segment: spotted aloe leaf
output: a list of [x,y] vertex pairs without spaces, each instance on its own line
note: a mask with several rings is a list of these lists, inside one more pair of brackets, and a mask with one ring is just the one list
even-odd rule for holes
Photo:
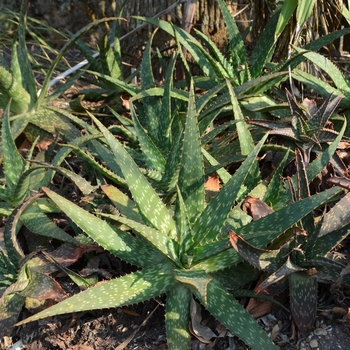
[[190,304],[192,295],[189,289],[179,283],[166,293],[167,297],[166,308],[166,330],[168,341],[168,345],[169,349],[189,349],[190,347],[191,335],[188,330],[188,326],[190,321],[189,312]]
[[193,238],[192,249],[196,248],[199,242],[206,242],[215,240],[221,229],[237,196],[241,187],[244,183],[246,178],[250,173],[254,167],[256,161],[256,157],[268,135],[267,133],[249,155],[238,170],[215,197],[210,202],[193,225]]
[[137,166],[126,150],[123,147],[107,129],[102,124],[102,123],[92,116],[93,119],[105,137],[113,153],[116,158],[125,178],[129,185],[130,190],[142,216],[147,223],[149,223],[157,229],[172,238],[176,238],[176,233],[175,224],[173,219],[153,188],[142,174]]
[[286,261],[278,270],[274,272],[263,281],[255,290],[258,294],[259,293],[268,288],[272,285],[275,284],[285,278],[294,273],[303,271],[306,269],[301,267],[300,267],[295,264],[291,261],[289,256],[288,256]]
[[[336,188],[332,188],[292,204],[270,214],[257,221],[253,221],[248,224],[236,229],[235,232],[246,240],[252,245],[258,248],[263,248],[280,235],[294,225],[306,215],[313,210],[326,203],[336,195],[340,193],[342,189]],[[241,261],[242,259],[236,251],[228,248],[226,239],[213,243],[213,242],[197,247],[195,256],[192,263],[192,269],[199,270],[204,270],[208,272],[216,271],[223,269]]]
[[288,256],[292,249],[290,244],[293,242],[288,242],[279,249],[275,250],[270,250],[260,249],[253,246],[249,244],[241,237],[231,231],[230,234],[230,243],[237,252],[248,262],[255,267],[261,270],[272,272],[277,270],[285,263]]
[[193,81],[190,87],[190,92],[187,116],[185,126],[179,176],[178,185],[187,209],[187,213],[190,223],[193,223],[204,208],[204,169],[201,148],[200,136],[197,123]]
[[302,273],[297,272],[289,275],[290,294],[290,298],[291,310],[293,318],[302,336],[306,336],[311,331],[315,318],[316,320],[317,304],[317,279],[311,277],[307,275]]
[[13,328],[24,305],[25,298],[17,294],[13,293],[12,294],[8,294],[1,297],[0,300],[0,337],[2,338],[5,336],[10,336],[13,331]]
[[179,250],[178,244],[172,239],[158,231],[148,226],[144,225],[140,223],[127,218],[128,217],[105,214],[103,216],[110,218],[122,224],[126,225],[141,235],[147,240],[155,247],[165,256],[172,260],[176,265],[181,266],[181,263],[178,258]]
[[162,154],[158,148],[154,143],[140,123],[134,109],[133,104],[130,104],[130,109],[132,118],[142,152],[145,158],[146,165],[151,168],[153,168],[161,172],[164,171],[165,164],[165,160]]
[[224,286],[214,278],[201,271],[190,272],[184,271],[176,271],[176,279],[184,283],[201,302],[206,308],[210,312],[219,319],[221,323],[229,329],[234,330],[235,334],[253,349],[277,349],[268,337],[266,333],[260,328],[256,322],[235,298],[226,290]]
[[11,100],[10,110],[15,113],[18,114],[22,113],[28,110],[30,103],[31,98],[29,94],[22,86],[12,74],[4,67],[0,66],[0,94],[1,92],[0,100],[0,104],[4,109]]
[[139,222],[143,222],[142,218],[138,212],[135,202],[131,200],[128,196],[117,188],[111,185],[105,185],[101,187],[101,188],[108,197],[120,212],[123,215],[135,221]]
[[177,54],[174,52],[168,65],[165,77],[164,88],[164,92],[162,100],[161,113],[162,118],[160,118],[159,134],[159,138],[162,146],[163,154],[167,154],[171,147],[172,142],[171,137],[172,112],[171,104],[172,104],[171,96],[171,92],[173,87],[173,74],[175,67]]
[[[95,241],[100,245],[122,259],[137,266],[148,266],[163,259],[163,257],[154,247],[143,240],[138,239],[127,233],[112,227],[105,222],[93,215],[52,191],[46,188],[43,188],[44,191],[59,208],[65,213],[85,232]],[[142,259],[139,258],[141,254]]]
[[[140,121],[143,126],[149,133],[151,138],[156,145],[160,147],[159,128],[159,117],[161,110],[161,102],[159,98],[151,96],[145,98],[143,104],[144,112],[140,118]],[[146,46],[143,57],[141,65],[140,77],[141,79],[141,89],[144,90],[155,87],[156,85],[154,80],[151,59],[151,53],[152,43],[155,32],[154,32],[151,37]],[[141,111],[139,108],[139,112],[141,115]]]
[[31,232],[63,241],[71,243],[77,245],[78,242],[70,235],[63,230],[56,226],[53,221],[48,218],[44,213],[39,211],[37,212],[30,212],[28,213],[24,212],[21,216],[21,221]]
[[350,197],[349,192],[339,201],[332,207],[330,211],[325,214],[322,219],[322,223],[317,231],[317,238],[313,246],[310,244],[307,248],[308,255],[310,259],[319,256],[323,257],[329,252],[338,244],[350,234],[349,227],[350,212],[349,208],[350,204]]
[[164,261],[153,266],[122,277],[105,282],[99,284],[67,299],[18,323],[19,325],[36,320],[60,314],[105,308],[122,306],[140,302],[153,298],[164,293],[176,284],[173,273],[171,264]]
[[8,105],[5,111],[2,124],[1,135],[1,142],[3,158],[3,162],[5,178],[6,184],[10,190],[14,189],[24,169],[24,161],[18,151],[15,143],[11,133],[9,118],[10,109],[10,105]]

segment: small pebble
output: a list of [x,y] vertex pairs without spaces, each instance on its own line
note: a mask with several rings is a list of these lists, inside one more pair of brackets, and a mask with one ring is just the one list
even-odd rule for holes
[[317,348],[318,346],[318,341],[316,339],[312,339],[310,342],[310,347],[313,348]]
[[317,328],[314,330],[314,334],[318,336],[323,336],[327,335],[327,330],[322,328]]

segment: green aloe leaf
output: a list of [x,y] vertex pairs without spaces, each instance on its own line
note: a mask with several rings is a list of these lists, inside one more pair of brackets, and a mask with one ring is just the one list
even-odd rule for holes
[[2,126],[1,131],[1,141],[3,160],[3,164],[6,184],[10,190],[14,190],[15,186],[16,186],[18,181],[21,176],[24,169],[24,161],[18,151],[15,143],[11,133],[9,118],[10,108],[10,103],[6,109],[3,118]]
[[314,5],[316,1],[317,0],[299,0],[296,14],[297,23],[299,27],[302,27],[308,18],[311,16]]
[[[100,51],[100,59],[103,73],[112,77],[116,79],[121,79],[123,74],[122,73],[122,64],[121,59],[115,50],[111,46],[108,40],[108,36],[104,34],[104,37],[100,41],[99,49]],[[115,88],[113,85],[108,88],[112,89]]]
[[[165,97],[165,88],[161,87],[152,87],[143,90],[130,98],[130,102],[134,102],[141,99],[148,97]],[[188,92],[186,91],[181,90],[172,87],[169,92],[170,93],[170,97],[174,98],[187,102],[188,100]]]
[[324,214],[318,233],[318,237],[314,245],[309,247],[308,254],[311,258],[319,256],[325,256],[329,252],[346,237],[350,233],[349,228],[350,210],[349,212],[350,200],[350,194],[348,193],[339,201],[332,207],[330,211]]
[[260,284],[255,290],[258,294],[259,293],[264,290],[265,290],[270,286],[280,281],[284,278],[294,273],[303,271],[306,268],[302,268],[296,265],[291,261],[289,256],[288,255],[286,263],[273,273]]
[[287,1],[284,1],[281,10],[275,32],[275,38],[279,37],[280,35],[283,31],[289,21],[295,10],[298,4],[298,0],[291,0]]
[[173,86],[173,78],[176,61],[177,56],[177,52],[174,52],[167,67],[164,84],[164,93],[162,99],[161,116],[159,123],[160,141],[162,146],[163,154],[168,154],[169,150],[171,146],[171,140],[170,136],[171,130],[172,110],[172,106],[171,93]]
[[36,167],[32,168],[27,171],[28,173],[31,172],[35,171],[39,168],[46,168],[54,170],[59,173],[66,177],[74,183],[84,195],[87,195],[93,192],[96,188],[89,183],[89,182],[79,175],[69,170],[62,167],[60,167],[54,166],[48,163],[44,163],[38,162],[35,161]]
[[273,272],[279,269],[286,261],[288,254],[292,250],[289,247],[291,242],[288,242],[283,246],[276,250],[270,250],[260,249],[253,246],[248,243],[241,237],[231,231],[230,234],[230,243],[237,252],[249,263],[260,270],[268,271]]
[[15,78],[12,74],[8,71],[4,67],[0,66],[0,92],[2,96],[0,96],[0,104],[4,109],[8,105],[11,100],[11,111],[16,114],[20,114],[25,112],[29,109],[30,101],[30,95]]
[[335,64],[328,59],[322,55],[316,52],[312,52],[295,47],[294,48],[297,52],[302,53],[308,59],[315,64],[320,68],[327,73],[334,83],[336,88],[343,92],[347,95],[350,95],[350,82],[339,69]]
[[[216,63],[213,59],[213,66],[215,66],[218,68],[216,69],[220,74],[217,76],[224,78],[228,78],[232,79],[237,78],[237,74],[235,73],[235,69],[228,61],[220,51],[213,41],[211,41],[210,38],[198,30],[194,29],[196,34],[200,39],[207,47],[210,51],[210,54],[213,55],[216,60]],[[203,53],[207,53],[206,52],[202,46],[197,47],[201,49]]]
[[189,349],[190,347],[191,335],[188,329],[190,320],[189,309],[190,311],[191,294],[190,290],[181,284],[179,283],[167,292],[165,319],[166,323],[167,345],[170,350],[179,349]]
[[105,249],[124,260],[137,266],[148,266],[153,263],[162,260],[164,257],[154,249],[152,245],[148,244],[143,240],[138,239],[127,233],[112,227],[104,221],[100,219],[74,204],[70,201],[50,190],[44,187],[43,190],[54,203],[78,226],[95,241]]
[[141,223],[143,222],[142,218],[138,212],[135,202],[131,200],[128,196],[117,188],[111,185],[105,185],[100,187],[103,191],[112,202],[114,206],[118,209],[121,214],[130,219]]
[[281,8],[277,8],[272,15],[269,20],[258,42],[255,47],[253,52],[250,58],[251,74],[254,79],[260,76],[266,63],[271,59],[274,51],[275,45],[275,37],[276,27],[280,17]]
[[63,230],[56,226],[53,221],[50,220],[44,213],[40,212],[32,212],[28,213],[24,212],[21,216],[20,220],[30,231],[40,235],[46,236],[51,238],[60,240],[65,242],[69,242],[75,245],[79,244],[75,239]]
[[[326,203],[333,197],[341,192],[342,189],[335,187],[322,192],[289,205],[289,206],[283,208],[264,217],[257,221],[253,221],[247,225],[237,229],[236,233],[243,236],[246,240],[253,236],[251,235],[258,231],[263,232],[267,232],[271,230],[272,227],[274,232],[275,231],[282,233],[294,225],[306,215],[313,210]],[[252,242],[255,241],[259,241],[259,237],[254,237]],[[266,242],[263,244],[267,244],[270,242]]]
[[[160,146],[159,131],[159,117],[161,110],[161,102],[159,98],[150,96],[151,97],[145,97],[143,103],[144,112],[142,120],[140,116],[141,123],[148,132],[151,138],[156,144]],[[153,75],[153,72],[151,58],[152,42],[156,31],[154,31],[146,46],[142,60],[141,65],[140,77],[141,81],[141,88],[143,91],[156,86]]]
[[[210,64],[205,56],[197,47],[201,45],[194,37],[185,31],[180,28],[174,26],[170,23],[165,21],[152,18],[148,18],[137,16],[133,17],[138,20],[147,22],[155,26],[160,28],[172,36],[175,36],[173,31],[176,31],[176,35],[181,44],[185,47],[199,65],[203,71],[205,75],[209,77],[214,78],[215,74]],[[196,45],[192,44],[197,41]]]
[[204,180],[203,161],[201,151],[201,144],[196,115],[196,108],[193,82],[192,80],[190,87],[190,92],[188,108],[184,134],[178,184],[180,190],[187,209],[187,212],[190,223],[193,223],[204,208]]
[[[225,184],[230,180],[231,176],[229,172],[223,167],[219,168],[221,169],[216,170],[216,172],[220,178],[220,179],[224,185]],[[219,164],[214,157],[213,157],[203,148],[202,147],[202,152],[207,161],[211,164],[209,165],[215,166],[219,165]]]
[[264,196],[264,201],[267,205],[272,206],[275,211],[282,208],[284,206],[290,201],[290,196],[283,187],[281,181],[285,165],[289,156],[289,152],[285,152],[285,154],[274,173],[267,187],[266,192]]
[[[197,42],[192,42],[190,43],[197,46],[197,47],[206,58],[211,66],[212,70],[215,72],[216,76],[220,79],[224,78],[228,78],[232,79],[233,78],[237,78],[236,76],[232,77],[233,76],[228,75],[224,67],[220,66],[222,65],[214,59],[210,52],[207,51],[202,45]],[[203,34],[198,36],[201,38],[205,37],[207,42],[208,41],[208,37],[207,39]],[[239,74],[238,70],[236,74]]]
[[199,242],[206,242],[215,240],[220,231],[239,192],[247,177],[251,172],[256,163],[256,157],[260,150],[268,135],[268,132],[260,141],[255,148],[249,155],[243,163],[231,178],[215,197],[210,202],[196,221],[193,226],[193,237],[192,250],[196,248]]
[[44,318],[61,314],[69,313],[105,308],[117,307],[145,301],[160,295],[169,290],[173,286],[175,282],[172,269],[172,264],[163,262],[156,265],[130,274],[116,279],[101,283],[69,298],[22,321],[16,324],[20,325]]
[[176,238],[176,230],[174,221],[163,203],[149,183],[142,174],[133,160],[127,152],[111,133],[105,128],[101,122],[94,117],[91,116],[105,137],[118,163],[129,186],[135,202],[138,206],[139,210],[145,221],[150,224],[163,233],[174,239]]
[[[336,151],[337,147],[343,136],[346,129],[347,123],[345,117],[343,120],[344,122],[338,136],[335,137],[333,142],[325,149],[321,152],[315,160],[309,164],[306,170],[309,182],[313,181],[315,178],[329,162],[333,155]],[[292,179],[295,186],[297,187],[297,180],[296,175],[293,175]]]
[[254,148],[254,143],[251,135],[248,129],[248,126],[244,119],[244,117],[239,105],[238,101],[233,88],[230,82],[227,79],[226,82],[228,89],[231,101],[234,117],[237,122],[236,127],[239,139],[241,151],[241,155],[248,155]]
[[24,298],[17,294],[13,293],[14,294],[8,294],[4,296],[0,299],[0,338],[3,338],[5,336],[9,336],[12,334],[14,326],[23,307],[25,298]]
[[[297,200],[309,197],[310,195],[309,183],[306,172],[307,164],[306,157],[303,152],[298,149],[295,150],[296,166],[297,169],[296,172],[298,180],[298,189]],[[315,224],[313,212],[308,213],[302,220],[302,226],[305,231],[308,232],[308,240],[314,240],[313,236],[315,233]]]
[[54,60],[51,65],[47,73],[39,96],[35,104],[35,108],[38,109],[38,107],[42,105],[45,99],[48,90],[51,83],[52,85],[51,79],[52,75],[56,69],[58,64],[61,62],[62,58],[69,48],[74,45],[77,40],[91,29],[96,27],[103,23],[115,20],[121,19],[117,17],[111,17],[109,18],[104,18],[90,23],[77,32],[73,35],[71,37],[65,44],[60,51],[58,55],[56,55]]
[[209,276],[203,272],[188,273],[187,271],[176,271],[176,279],[185,284],[194,294],[211,314],[215,316],[221,323],[253,349],[263,349],[276,350],[277,348],[253,318],[231,294],[214,278]]
[[177,196],[175,208],[175,213],[174,215],[179,233],[180,250],[179,254],[185,266],[189,265],[188,261],[186,261],[187,257],[187,245],[190,241],[191,237],[190,221],[188,215],[187,209],[181,193],[177,185]]
[[[328,45],[340,37],[350,33],[350,28],[344,28],[344,29],[333,32],[327,35],[325,35],[316,40],[312,41],[308,44],[303,47],[303,49],[308,50],[315,52],[319,50],[323,47]],[[304,57],[298,57],[297,59],[293,61],[290,65],[291,70],[294,70],[300,63],[304,61]]]
[[245,47],[242,38],[235,21],[227,6],[223,0],[218,0],[218,2],[222,12],[227,30],[229,41],[229,53],[234,71],[239,71],[239,68],[244,67],[240,75],[238,72],[239,82],[242,83],[245,81],[250,80],[250,76],[247,57]]
[[157,147],[152,140],[152,138],[148,135],[147,131],[143,128],[139,121],[134,108],[133,104],[131,102],[130,108],[132,119],[134,123],[135,130],[140,144],[141,150],[146,159],[145,160],[148,167],[153,168],[163,173],[165,166],[165,160],[161,151]]
[[31,98],[31,102],[34,102],[36,99],[36,82],[34,76],[33,70],[30,64],[27,45],[25,41],[26,37],[27,21],[27,10],[28,0],[22,2],[19,24],[18,31],[18,38],[19,42],[18,51],[18,63],[21,73],[21,81],[22,85],[29,93]]
[[[318,94],[324,97],[327,97],[332,94],[336,96],[341,95],[342,92],[325,81],[318,78],[313,75],[298,69],[294,69],[291,74],[292,78],[306,85],[311,89],[315,90]],[[350,102],[347,97],[340,102],[340,107],[350,107]]]
[[[71,149],[71,150],[95,169],[103,176],[110,179],[115,183],[123,187],[126,187],[126,181],[121,177],[122,175],[119,166],[115,163],[113,155],[111,152],[98,142],[93,142],[94,147],[102,159],[111,167],[112,171],[102,165],[89,154],[85,153],[80,147],[69,144],[68,145],[64,144],[60,145],[62,146],[61,150],[66,149]],[[47,186],[48,182],[47,181],[48,175],[46,175],[44,179],[41,183],[41,185]],[[48,172],[51,177],[54,171],[49,172],[50,170],[54,170],[56,168],[49,168]],[[70,152],[61,152],[66,154]],[[116,171],[117,173],[113,172]],[[54,161],[51,162],[54,163]]]
[[[258,248],[264,248],[274,239],[294,225],[306,215],[318,207],[325,204],[333,197],[341,192],[341,189],[335,187],[287,206],[260,219],[243,226],[235,229],[236,233],[241,236],[252,245]],[[222,239],[216,243],[210,242],[205,245],[196,247],[196,252],[193,259],[192,265],[194,270],[216,271],[233,265],[243,260],[234,249],[227,249],[228,245],[228,240]]]
[[290,300],[291,310],[294,322],[295,322],[300,333],[304,336],[308,335],[312,328],[314,322],[316,318],[317,308],[317,279],[301,273],[296,272],[289,275],[289,282]]
[[179,247],[177,243],[172,239],[158,231],[148,226],[142,224],[138,222],[132,220],[126,217],[107,214],[103,214],[103,216],[111,219],[128,226],[147,240],[165,256],[172,260],[176,265],[181,266],[178,256],[179,252]]

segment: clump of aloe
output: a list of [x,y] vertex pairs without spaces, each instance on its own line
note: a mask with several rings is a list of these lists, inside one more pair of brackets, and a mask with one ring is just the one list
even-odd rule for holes
[[269,129],[271,135],[278,135],[293,140],[299,148],[304,153],[304,159],[307,164],[310,160],[310,155],[312,150],[322,152],[322,144],[333,141],[339,133],[331,128],[329,120],[342,98],[341,96],[337,96],[332,99],[332,95],[328,96],[318,110],[315,101],[304,100],[304,108],[300,107],[292,94],[286,89],[286,96],[290,108],[291,116],[289,120],[284,121],[283,118],[279,121],[274,122],[265,120],[259,120],[255,119],[249,120],[249,124],[260,126]]

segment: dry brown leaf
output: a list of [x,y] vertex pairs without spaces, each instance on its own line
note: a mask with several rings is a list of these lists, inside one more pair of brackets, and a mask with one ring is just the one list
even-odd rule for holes
[[280,325],[277,323],[273,328],[271,332],[271,340],[274,341],[279,334],[280,332]]
[[121,95],[122,105],[125,109],[130,110],[130,95],[126,94],[123,94]]
[[317,105],[314,99],[310,99],[306,98],[302,101],[302,105],[306,107],[309,112],[310,115],[314,115],[317,111]]
[[122,309],[123,313],[133,316],[138,317],[141,315],[129,309],[123,308]]
[[191,320],[189,323],[189,329],[192,335],[193,335],[199,340],[203,343],[208,344],[212,343],[210,339],[215,338],[217,337],[215,333],[208,327],[202,324],[201,307],[192,297],[190,306],[191,314]]
[[217,192],[215,193],[219,192],[220,188],[220,181],[218,176],[216,175],[213,175],[209,176],[205,184],[205,189],[208,191]]
[[248,303],[246,309],[251,315],[253,317],[256,319],[265,315],[271,312],[272,307],[272,303],[270,301],[258,299],[256,298],[251,298]]
[[273,213],[273,209],[260,199],[247,196],[243,203],[242,204],[242,210],[252,217],[255,221],[272,213]]

